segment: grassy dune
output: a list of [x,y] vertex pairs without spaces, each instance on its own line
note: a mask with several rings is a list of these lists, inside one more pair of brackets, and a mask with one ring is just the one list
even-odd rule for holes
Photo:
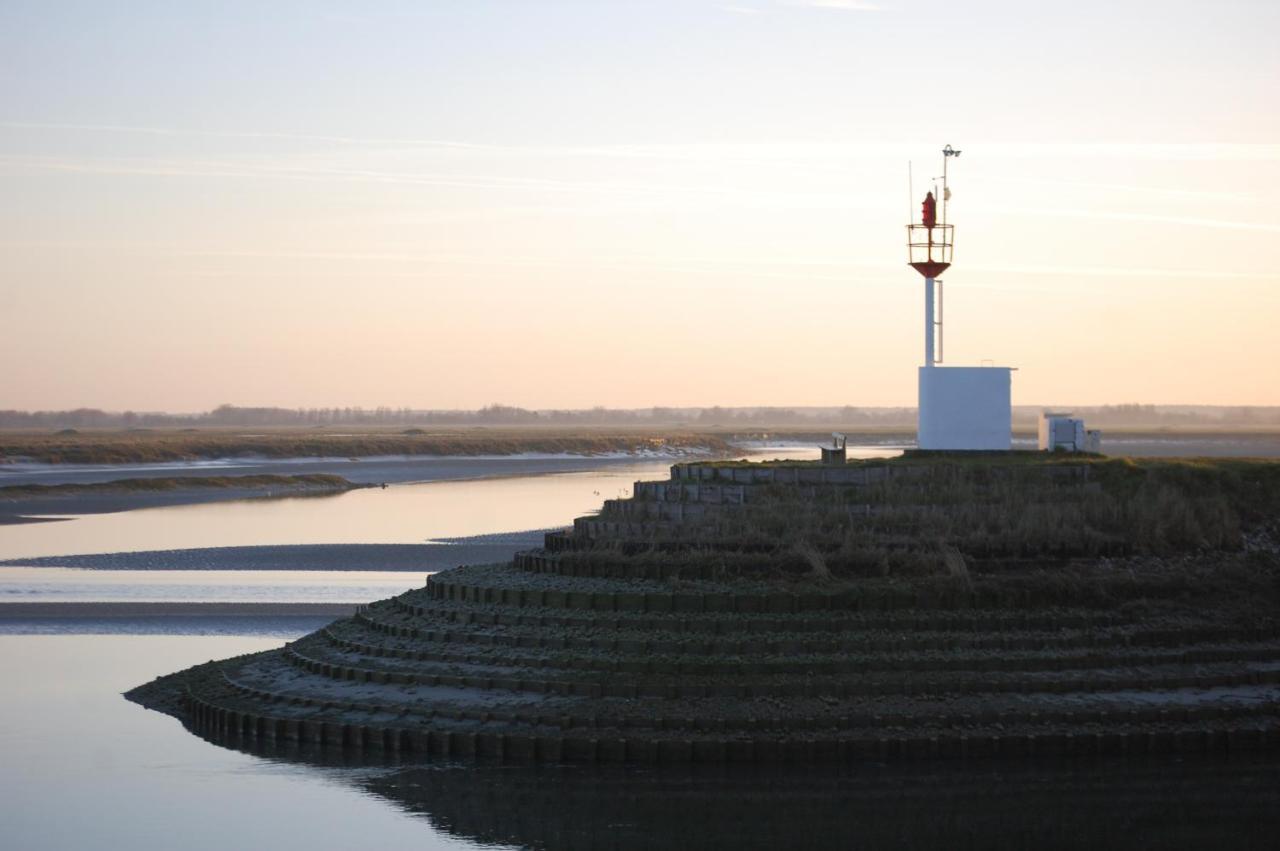
[[420,429],[376,429],[273,429],[86,431],[72,433],[0,432],[0,463],[19,461],[90,464],[167,462],[251,456],[269,458],[400,456],[463,456],[550,453],[594,454],[667,450],[703,450],[719,454],[733,451],[724,434],[697,431],[593,429],[521,428]]

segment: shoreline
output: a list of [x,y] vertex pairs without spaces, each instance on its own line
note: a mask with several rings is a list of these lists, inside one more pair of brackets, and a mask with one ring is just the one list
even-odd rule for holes
[[43,483],[29,482],[10,484],[0,477],[0,525],[17,525],[73,519],[68,515],[111,513],[138,508],[205,503],[241,499],[265,499],[332,496],[375,485],[352,482],[340,476],[313,473],[304,475],[175,476],[159,478],[131,477],[108,481]]
[[294,617],[331,618],[347,617],[355,612],[360,604],[346,603],[166,602],[29,602],[0,603],[0,622],[43,618],[58,619],[131,619],[164,617],[263,618]]
[[0,460],[74,464],[155,463],[247,458],[274,460],[296,458],[319,459],[402,456],[427,458],[512,455],[524,453],[600,455],[618,453],[641,455],[645,453],[706,454],[733,450],[724,433],[690,428],[454,427],[387,430],[352,428],[337,432],[310,428],[211,429],[67,430],[56,433],[0,429]]
[[[389,455],[354,457],[316,456],[191,458],[120,464],[35,463],[0,453],[0,527],[66,519],[72,516],[247,499],[316,498],[336,496],[356,488],[416,483],[479,480],[599,470],[628,465],[723,459],[761,454],[761,447],[819,443],[817,434],[785,428],[768,434],[717,434],[718,445],[685,443],[647,444],[640,448],[579,454],[569,451],[543,453],[520,451],[497,455]],[[1104,447],[1112,455],[1131,457],[1280,457],[1280,434],[1268,431],[1199,431],[1116,429]],[[850,442],[877,445],[908,436],[898,430],[861,429],[848,432]],[[288,482],[320,477],[336,479],[341,486],[292,485]],[[275,479],[277,484],[238,488],[236,480]],[[144,479],[167,483],[165,489],[144,489]],[[516,434],[491,434],[515,446]],[[1031,449],[1019,433],[1014,448]],[[31,486],[51,488],[47,493],[33,494]],[[206,481],[223,480],[222,486],[207,485]],[[612,434],[613,440],[636,438]],[[73,485],[60,493],[53,489]]]
[[321,544],[253,545],[40,556],[0,560],[0,568],[63,568],[147,572],[182,571],[309,571],[384,572],[412,574],[426,574],[462,564],[499,562],[510,559],[517,551],[541,546],[546,530],[530,530],[502,534],[417,544]]
[[[76,515],[113,513],[138,509],[256,499],[264,500],[337,497],[352,490],[394,485],[483,480],[562,473],[584,472],[645,463],[673,463],[715,456],[637,454],[602,456],[561,455],[541,457],[406,457],[351,459],[240,460],[237,467],[167,466],[164,478],[155,478],[155,465],[59,470],[57,465],[43,465],[37,470],[0,468],[0,526],[54,521]],[[269,479],[274,483],[243,487],[236,482]],[[319,476],[334,480],[324,485],[305,483]],[[164,483],[164,487],[148,488],[146,482]]]

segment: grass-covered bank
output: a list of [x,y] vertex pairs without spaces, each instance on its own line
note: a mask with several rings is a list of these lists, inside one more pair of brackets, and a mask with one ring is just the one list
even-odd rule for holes
[[17,484],[0,487],[0,525],[23,524],[48,520],[43,515],[70,515],[111,513],[139,508],[201,503],[243,498],[321,496],[335,495],[371,485],[354,483],[340,476],[325,474],[299,475],[190,476],[154,478],[129,478],[95,483]]
[[102,430],[47,432],[0,432],[0,464],[20,461],[58,464],[109,464],[175,462],[243,457],[298,458],[405,456],[455,456],[510,455],[528,453],[596,455],[611,453],[727,454],[734,450],[726,434],[700,431],[534,428],[407,429],[153,429],[121,431]]
[[92,494],[163,492],[184,489],[228,489],[332,491],[341,491],[370,486],[355,484],[340,476],[325,474],[308,474],[295,476],[273,475],[138,478],[99,483],[42,485],[38,484],[15,485],[0,487],[0,500]]
[[[645,564],[687,566],[691,575],[827,579],[938,577],[970,583],[984,573],[1027,576],[1046,572],[1042,580],[1098,588],[1100,578],[1123,583],[1174,575],[1180,588],[1215,587],[1209,575],[1237,568],[1274,594],[1280,570],[1280,461],[1227,459],[1113,459],[1100,456],[1050,456],[1030,452],[977,454],[917,453],[899,459],[852,462],[845,468],[865,477],[850,484],[787,484],[763,474],[785,467],[813,482],[818,465],[780,464],[759,466],[760,479],[746,486],[741,463],[692,466],[726,474],[681,487],[675,507],[638,500],[608,502],[599,517],[587,519],[585,529],[603,529],[604,539],[563,555],[564,561],[592,567],[622,559],[642,571]],[[1164,565],[1129,563],[1120,571],[1115,560],[1156,559]],[[1195,566],[1168,571],[1175,559],[1196,558]]]

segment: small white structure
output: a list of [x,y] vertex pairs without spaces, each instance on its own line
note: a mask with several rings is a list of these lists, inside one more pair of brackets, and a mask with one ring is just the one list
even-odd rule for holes
[[820,447],[822,465],[842,465],[846,463],[846,453],[847,437],[844,433],[832,432],[832,445]]
[[1011,446],[1011,367],[955,367],[925,366],[918,369],[918,445],[921,449],[938,450],[1009,450]]
[[1086,429],[1084,421],[1073,417],[1071,413],[1044,411],[1038,425],[1038,446],[1041,451],[1058,452],[1086,452],[1099,453],[1101,448],[1101,431]]
[[918,373],[918,447],[927,450],[948,450],[1007,451],[1011,449],[1011,367],[945,367],[937,365],[942,362],[942,293],[939,275],[951,266],[955,227],[946,221],[946,206],[951,194],[947,182],[947,160],[961,153],[948,146],[944,149],[941,210],[933,193],[929,192],[921,207],[921,222],[908,224],[908,262],[924,279],[924,363]]

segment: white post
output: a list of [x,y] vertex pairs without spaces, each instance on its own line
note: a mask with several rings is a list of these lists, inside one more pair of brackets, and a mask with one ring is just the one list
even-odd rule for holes
[[934,295],[935,281],[933,277],[926,277],[925,285],[925,367],[931,367],[935,366],[935,353],[934,349],[935,341]]

